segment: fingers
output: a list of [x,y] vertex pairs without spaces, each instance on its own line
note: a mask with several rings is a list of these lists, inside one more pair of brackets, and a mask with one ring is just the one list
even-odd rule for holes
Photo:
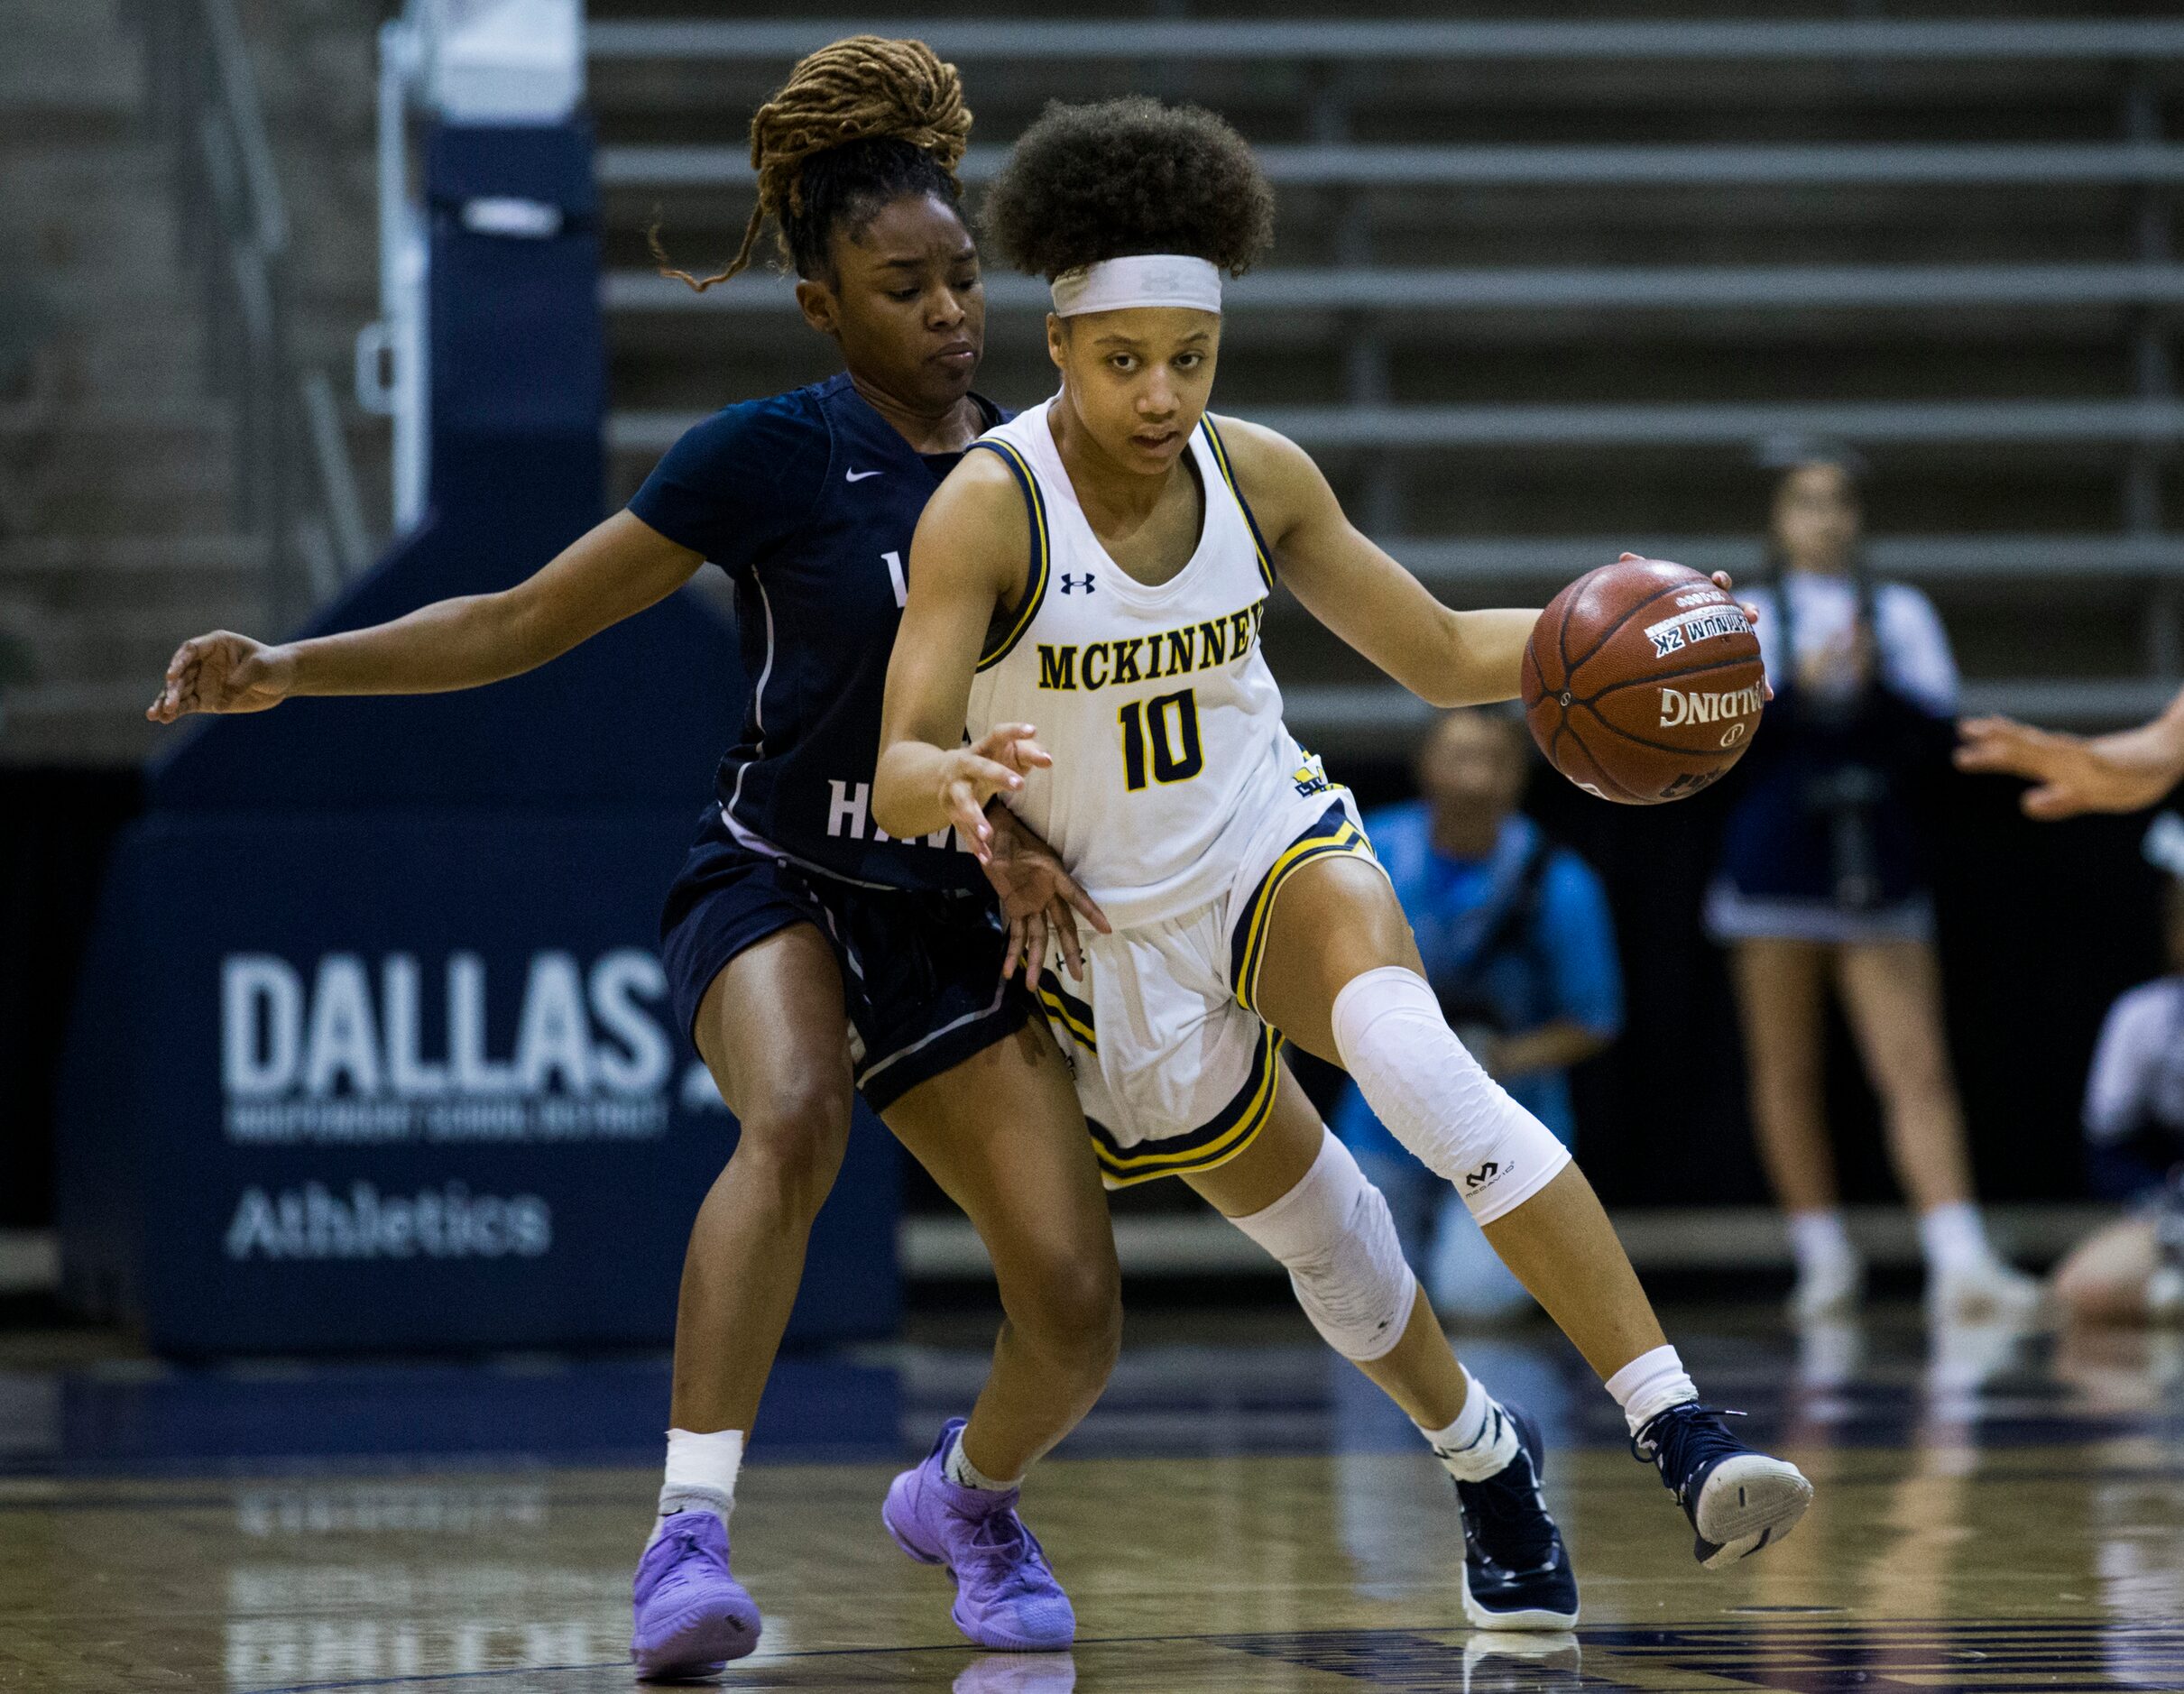
[[166,667],[161,688],[145,714],[152,722],[170,723],[188,710],[195,698],[201,661],[201,643],[194,639],[180,645]]
[[1072,978],[1082,982],[1084,974],[1083,949],[1075,921],[1075,916],[1066,901],[1058,899],[1051,903],[1047,910],[1047,917],[1066,969]]
[[1026,943],[1026,921],[1021,917],[1015,917],[1009,920],[1002,978],[1005,982],[1012,977],[1021,958]]
[[1037,989],[1045,964],[1048,941],[1048,932],[1046,920],[1043,913],[1033,915],[1024,922],[1027,939],[1025,963],[1027,987]]
[[959,836],[981,865],[991,863],[991,828],[983,813],[983,797],[977,794],[971,780],[960,778],[948,782],[941,791],[944,806]]
[[954,775],[943,784],[940,798],[951,823],[981,865],[991,864],[993,830],[984,813],[985,803],[996,793],[1022,787],[1022,778],[1011,770],[968,751]]
[[2057,821],[2078,815],[2087,809],[2074,794],[2060,785],[2050,783],[2028,790],[2022,797],[2021,806],[2025,815],[2038,821]]
[[1018,773],[1027,774],[1032,769],[1051,767],[1053,758],[1037,743],[1035,725],[1018,723],[997,725],[973,745],[971,750],[975,756],[995,761]]
[[2040,757],[2052,743],[2053,738],[2043,732],[2000,717],[1967,721],[1959,725],[1960,744],[1953,750],[1953,763],[1967,772],[2029,776],[2039,774]]
[[968,757],[963,775],[984,788],[981,802],[996,793],[1018,791],[1024,785],[1024,778],[1009,766],[977,754],[974,750]]
[[1064,875],[1061,881],[1061,898],[1078,913],[1083,915],[1101,934],[1113,934],[1111,924],[1097,903],[1092,900],[1074,878]]
[[2006,774],[2012,769],[2007,749],[1998,741],[1988,740],[1960,743],[1952,752],[1952,761],[1958,769],[1967,772],[1988,774]]

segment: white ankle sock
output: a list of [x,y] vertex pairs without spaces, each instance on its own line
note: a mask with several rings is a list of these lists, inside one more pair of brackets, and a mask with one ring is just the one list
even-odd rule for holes
[[1624,1412],[1631,1435],[1636,1436],[1644,1424],[1670,1407],[1699,1399],[1695,1386],[1684,1368],[1675,1348],[1665,1344],[1636,1357],[1607,1379],[1606,1387]]
[[1786,1217],[1786,1230],[1799,1274],[1804,1275],[1857,1261],[1857,1253],[1849,1239],[1841,1211],[1832,1208],[1794,1211]]
[[667,1518],[679,1512],[709,1511],[726,1522],[733,1508],[734,1490],[743,1454],[744,1436],[741,1431],[698,1432],[671,1428],[668,1432],[666,1468],[652,1537],[656,1541]]
[[1420,1426],[1443,1466],[1459,1481],[1481,1481],[1500,1472],[1515,1456],[1519,1442],[1516,1426],[1495,1400],[1467,1370],[1465,1403],[1452,1423],[1436,1432]]
[[1923,1255],[1931,1270],[1945,1274],[1978,1270],[1993,1263],[1995,1257],[1977,1207],[1968,1201],[1940,1205],[1921,1214],[1917,1221]]
[[993,1479],[979,1469],[968,1459],[960,1431],[952,1442],[943,1461],[943,1472],[947,1479],[957,1486],[989,1492],[1007,1492],[1020,1487],[1022,1478],[1007,1481]]

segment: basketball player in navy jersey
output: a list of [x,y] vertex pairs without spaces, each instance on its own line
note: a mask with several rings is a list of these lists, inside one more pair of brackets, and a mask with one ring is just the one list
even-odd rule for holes
[[[973,1221],[991,1255],[1007,1317],[976,1407],[943,1431],[927,1525],[958,1587],[954,1619],[981,1645],[1014,1650],[1064,1646],[1074,1633],[1071,1606],[1016,1513],[1016,1479],[1082,1417],[1102,1388],[1119,1342],[1119,1275],[1104,1201],[1065,1065],[1005,967],[1047,939],[1074,953],[1074,912],[1103,922],[1037,839],[1013,829],[959,852],[944,825],[920,838],[883,835],[868,812],[885,664],[905,593],[904,562],[922,505],[969,443],[1003,415],[971,391],[984,335],[979,268],[953,175],[971,126],[955,73],[920,43],[858,37],[812,54],[752,124],[760,205],[725,279],[747,263],[764,217],[777,217],[806,320],[840,345],[845,373],[809,388],[726,409],[678,441],[631,502],[526,581],[496,594],[439,602],[385,625],[272,647],[223,631],[185,642],[149,715],[264,711],[294,695],[434,692],[475,686],[532,668],[673,593],[710,558],[733,578],[746,671],[756,679],[742,740],[723,760],[717,798],[665,907],[662,945],[678,1014],[742,1126],[741,1140],[696,1220],[679,1299],[666,1480],[636,1584],[632,1656],[643,1674],[674,1680],[713,1671],[756,1646],[760,1616],[729,1570],[726,1524],[744,1446],[799,1280],[808,1229],[843,1159],[854,1086]],[[1009,894],[1005,932],[980,868]]]
[[1467,1532],[1467,1613],[1479,1622],[1575,1615],[1576,1587],[1539,1500],[1537,1434],[1457,1365],[1398,1251],[1387,1206],[1279,1066],[1282,1038],[1347,1068],[1381,1122],[1462,1195],[1497,1252],[1600,1375],[1695,1530],[1697,1556],[1711,1568],[1755,1552],[1794,1526],[1812,1492],[1795,1467],[1745,1447],[1699,1399],[1590,1188],[1558,1141],[1486,1074],[1449,1027],[1347,794],[1289,735],[1257,634],[1278,573],[1305,608],[1398,682],[1440,707],[1512,699],[1534,610],[1452,612],[1350,523],[1312,459],[1274,431],[1206,413],[1221,333],[1221,273],[1239,274],[1271,241],[1272,192],[1245,142],[1213,113],[1135,98],[1048,109],[1019,139],[985,204],[987,233],[1016,264],[1051,284],[1047,339],[1060,392],[983,438],[928,504],[913,547],[909,599],[889,670],[874,813],[891,832],[984,831],[997,795],[1053,842],[1114,924],[1088,942],[1083,990],[1042,984],[1112,1184],[1176,1174],[1284,1263],[1321,1332],[1405,1405],[1456,1479]]

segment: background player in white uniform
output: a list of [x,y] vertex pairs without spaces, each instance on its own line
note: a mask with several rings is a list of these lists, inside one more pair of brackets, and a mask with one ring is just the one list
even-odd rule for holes
[[[1313,1321],[1430,1431],[1503,1424],[1488,1396],[1445,1357],[1445,1342],[1395,1247],[1385,1201],[1277,1072],[1265,1125],[1226,1144],[1193,1146],[1244,1043],[1271,1030],[1349,1069],[1381,1121],[1465,1196],[1497,1251],[1601,1375],[1697,1530],[1699,1557],[1716,1565],[1753,1551],[1795,1524],[1811,1491],[1795,1468],[1743,1447],[1698,1399],[1587,1182],[1553,1137],[1490,1081],[1446,1026],[1389,885],[1295,752],[1256,643],[1258,603],[1277,573],[1309,611],[1413,692],[1445,707],[1514,697],[1532,610],[1453,613],[1350,524],[1310,457],[1271,430],[1205,417],[1220,342],[1220,272],[1240,272],[1271,239],[1272,195],[1242,139],[1211,113],[1133,99],[1049,110],[1018,142],[986,206],[988,234],[1010,259],[1054,284],[1047,342],[1063,382],[1055,400],[960,465],[927,505],[912,553],[908,608],[890,666],[874,814],[897,836],[955,824],[975,840],[996,793],[1035,817],[1116,925],[1091,948],[1090,1027],[1075,1043],[1082,1099],[1107,1130],[1106,1168],[1167,1141],[1185,1148],[1172,1168],[1286,1264]],[[1399,1298],[1407,1328],[1390,1354],[1352,1321]],[[1021,730],[997,762],[962,747],[965,724]],[[1507,1441],[1475,1459],[1474,1477],[1517,1469]],[[1171,656],[1166,631],[1189,624],[1199,645]],[[1203,640],[1224,618],[1228,648],[1209,664]],[[1161,631],[1159,676],[1135,645]],[[1136,655],[1136,676],[1116,679],[1117,648]],[[1085,656],[1098,649],[1101,686],[1086,688]],[[1240,569],[1249,534],[1257,583]]]

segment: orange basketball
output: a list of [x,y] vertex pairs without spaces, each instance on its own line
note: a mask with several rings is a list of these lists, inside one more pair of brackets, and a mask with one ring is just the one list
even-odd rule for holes
[[1599,797],[1626,804],[1650,805],[1685,797],[1717,780],[1748,749],[1761,717],[1765,681],[1756,634],[1737,602],[1698,571],[1666,561],[1627,558],[1585,574],[1561,592],[1542,613],[1525,649],[1522,674],[1523,700],[1531,733],[1551,763],[1570,780]]

